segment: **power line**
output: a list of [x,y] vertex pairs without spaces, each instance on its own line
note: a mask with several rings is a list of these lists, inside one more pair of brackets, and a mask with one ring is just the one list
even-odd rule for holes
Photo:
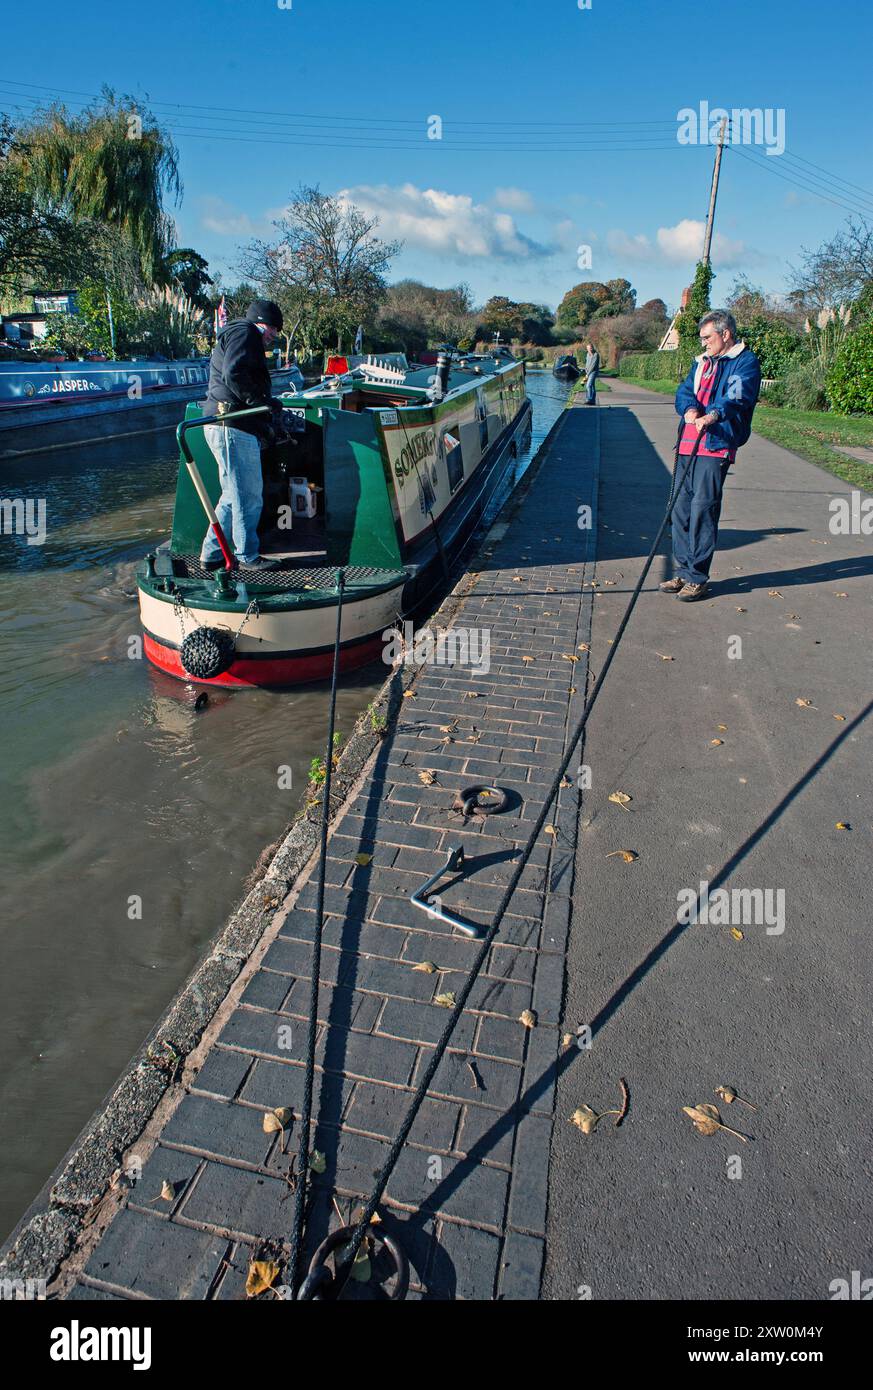
[[779,172],[765,156],[756,157],[753,152],[734,145],[729,145],[731,152],[745,159],[759,169],[763,168],[789,184],[859,217],[868,218],[873,214],[873,209],[854,204],[829,196],[819,188],[803,182],[786,172]]

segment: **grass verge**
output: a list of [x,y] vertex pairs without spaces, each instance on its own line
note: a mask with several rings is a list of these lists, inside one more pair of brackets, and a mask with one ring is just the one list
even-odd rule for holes
[[[873,465],[843,455],[830,446],[838,444],[854,447],[873,447],[873,416],[843,416],[828,412],[807,412],[784,407],[776,407],[758,404],[753,419],[754,432],[796,453],[853,486],[873,491]],[[669,395],[675,395],[676,384],[668,381],[653,381],[621,378],[630,385]]]

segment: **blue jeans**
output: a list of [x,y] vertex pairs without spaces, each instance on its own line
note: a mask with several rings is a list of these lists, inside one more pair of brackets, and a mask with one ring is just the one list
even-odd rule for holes
[[[672,517],[673,553],[676,575],[691,583],[707,583],[712,559],[716,547],[724,483],[730,466],[728,460],[698,456],[691,464],[679,493]],[[679,456],[678,474],[686,467],[688,456]]]
[[591,404],[596,404],[596,384],[597,372],[591,372],[587,378],[587,386],[586,403]]
[[[204,430],[206,441],[217,461],[221,493],[216,509],[217,519],[226,537],[232,540],[237,559],[244,564],[255,560],[259,554],[258,523],[261,515],[263,485],[259,444],[256,437],[241,430],[218,425],[207,425]],[[201,562],[221,559],[221,552],[210,525],[201,548]]]

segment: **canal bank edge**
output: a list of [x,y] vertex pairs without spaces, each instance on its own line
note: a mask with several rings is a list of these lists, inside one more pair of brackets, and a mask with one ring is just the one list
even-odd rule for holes
[[[124,1199],[128,1184],[122,1174],[125,1155],[141,1137],[161,1104],[184,1092],[182,1073],[208,1026],[236,984],[246,964],[306,869],[318,861],[320,801],[300,809],[261,875],[212,942],[203,958],[47,1181],[0,1250],[0,1278],[7,1280],[41,1280],[50,1286],[66,1260],[96,1225],[103,1229]],[[345,809],[382,741],[399,717],[405,692],[414,685],[424,667],[398,667],[388,676],[374,701],[358,719],[333,773],[335,805],[330,818],[331,825]],[[464,557],[465,568],[429,622],[448,627],[467,593],[479,553],[503,534],[522,504],[567,419],[566,409],[557,417],[525,473],[474,552]],[[600,458],[593,459],[596,479]]]

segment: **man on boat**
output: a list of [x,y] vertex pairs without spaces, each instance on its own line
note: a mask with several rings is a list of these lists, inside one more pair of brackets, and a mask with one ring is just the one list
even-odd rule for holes
[[721,310],[708,313],[698,323],[702,351],[676,392],[675,409],[684,421],[677,465],[679,472],[687,466],[681,460],[691,454],[698,437],[703,435],[697,455],[688,469],[672,515],[673,554],[675,577],[660,584],[660,589],[688,603],[704,599],[709,591],[709,571],[716,545],[725,478],[739,448],[751,435],[751,421],[760,390],[761,376],[759,360],[743,341],[737,341],[737,325],[732,314]]
[[[270,564],[260,556],[257,530],[262,508],[261,444],[271,442],[273,410],[282,408],[271,396],[271,378],[265,357],[283,326],[283,315],[277,304],[268,300],[254,300],[243,319],[231,320],[219,331],[210,362],[209,384],[203,415],[220,417],[232,411],[259,406],[270,406],[270,412],[237,420],[233,426],[207,425],[203,435],[217,461],[221,494],[215,510],[224,534],[231,536],[238,561],[247,566]],[[225,563],[211,526],[201,548],[201,562],[209,567]]]

